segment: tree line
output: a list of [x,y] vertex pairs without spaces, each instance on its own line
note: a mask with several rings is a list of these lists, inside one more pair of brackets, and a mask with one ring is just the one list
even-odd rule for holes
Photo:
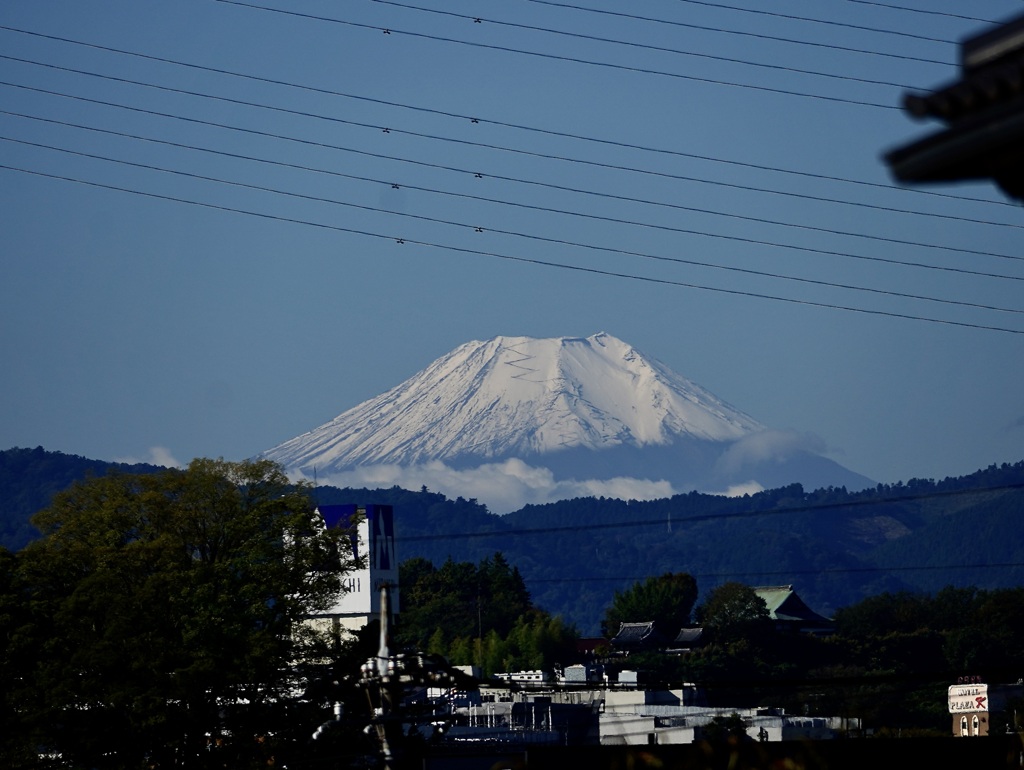
[[[705,687],[712,705],[726,707],[777,706],[795,714],[856,717],[877,735],[949,735],[946,689],[963,677],[996,683],[1015,683],[1024,675],[1024,650],[1018,642],[1024,632],[1024,588],[986,590],[948,587],[934,593],[901,591],[878,594],[835,612],[833,632],[813,635],[778,629],[754,587],[733,581],[716,586],[699,602],[697,580],[687,573],[669,573],[639,581],[614,595],[601,618],[603,642],[589,656],[573,648],[579,631],[533,605],[517,570],[499,552],[477,564],[446,561],[439,569],[420,558],[402,564],[403,605],[399,638],[405,643],[447,656],[453,663],[480,666],[485,675],[518,670],[545,669],[582,661],[603,664],[610,673],[625,668],[641,671],[651,684],[697,683]],[[622,653],[610,643],[622,624],[650,621],[664,634],[660,648]],[[684,625],[702,628],[701,644],[689,650],[672,650],[674,636]],[[1016,728],[1011,717],[995,729]]]
[[[916,479],[855,492],[840,488],[805,490],[798,484],[736,498],[692,492],[652,501],[583,498],[530,506],[503,516],[492,514],[475,500],[447,496],[424,489],[341,489],[322,485],[311,492],[319,504],[391,504],[398,515],[397,548],[400,560],[421,557],[439,566],[449,559],[476,564],[500,550],[523,574],[537,604],[593,637],[615,590],[627,589],[635,579],[684,570],[699,578],[703,594],[723,582],[798,582],[801,597],[825,616],[874,595],[904,591],[936,592],[948,584],[993,589],[1024,585],[1024,531],[1017,525],[1024,506],[1024,462],[990,467],[962,477],[940,480]],[[15,551],[38,534],[28,523],[30,516],[49,503],[52,493],[87,473],[103,474],[81,459],[37,449],[0,451],[0,541]]]
[[[308,737],[331,701],[351,698],[344,685],[376,648],[372,629],[351,641],[316,631],[303,621],[334,604],[340,575],[354,566],[339,543],[350,533],[325,529],[314,514],[314,489],[290,483],[279,466],[265,461],[195,460],[187,469],[138,474],[116,473],[83,481],[58,494],[32,521],[42,535],[17,552],[0,549],[0,763],[10,767],[61,766],[100,768],[194,766],[260,767],[316,752]],[[778,705],[794,713],[856,716],[880,730],[945,730],[945,688],[962,675],[1012,683],[1024,675],[1024,588],[946,588],[933,593],[886,590],[835,612],[835,633],[824,637],[780,634],[768,620],[764,602],[744,583],[724,582],[700,596],[695,576],[674,569],[623,588],[603,603],[602,618],[606,639],[624,622],[656,620],[671,634],[689,622],[703,625],[705,644],[682,655],[649,650],[618,659],[608,644],[591,659],[645,671],[657,682],[705,684],[715,706]],[[478,665],[485,673],[554,667],[581,661],[576,627],[532,598],[517,562],[498,550],[472,561],[408,559],[401,566],[402,613],[395,633],[399,645],[445,656],[455,665]],[[474,502],[462,501],[466,517],[476,516]],[[443,498],[430,503],[444,516]]]

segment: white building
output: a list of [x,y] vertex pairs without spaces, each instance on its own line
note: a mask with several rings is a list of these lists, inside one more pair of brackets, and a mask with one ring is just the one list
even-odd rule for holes
[[[499,741],[502,730],[513,733],[534,729],[532,718],[550,708],[546,720],[541,720],[541,730],[563,730],[562,744],[570,731],[583,743],[611,746],[689,744],[705,739],[709,726],[718,718],[740,717],[747,736],[756,741],[771,742],[802,740],[828,740],[860,731],[860,720],[837,717],[814,717],[791,715],[778,708],[733,708],[708,706],[703,687],[688,682],[676,688],[647,688],[637,683],[636,672],[622,671],[616,682],[607,682],[598,687],[582,685],[545,688],[541,682],[529,682],[524,678],[537,672],[508,674],[481,690],[481,702],[472,709],[461,709],[463,720],[478,728],[483,725],[488,728],[486,740]],[[580,714],[587,714],[591,720],[587,729],[574,723],[565,710],[574,706]],[[512,706],[523,703],[518,712]]]
[[345,574],[341,577],[343,592],[334,606],[316,618],[319,624],[324,623],[353,632],[361,629],[380,614],[380,588],[384,585],[390,586],[390,610],[396,615],[400,610],[398,559],[396,555],[393,507],[384,505],[320,505],[316,510],[326,527],[347,529],[355,525],[349,545],[353,556],[362,562],[360,568]]

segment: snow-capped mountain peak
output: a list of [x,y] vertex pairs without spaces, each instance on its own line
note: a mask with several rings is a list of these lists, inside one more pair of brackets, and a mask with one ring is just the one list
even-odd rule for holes
[[328,423],[263,453],[289,468],[330,472],[377,464],[408,465],[475,458],[481,462],[504,458],[543,455],[569,449],[597,450],[670,444],[681,439],[729,443],[765,427],[689,380],[609,334],[599,333],[586,338],[564,337],[543,339],[505,336],[463,344],[392,389],[345,412]]

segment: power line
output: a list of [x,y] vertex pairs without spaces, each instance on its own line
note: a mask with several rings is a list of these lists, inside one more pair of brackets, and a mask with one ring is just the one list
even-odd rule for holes
[[897,105],[762,86],[642,67],[521,49],[512,47],[466,40],[369,24],[258,5],[238,0],[214,0],[221,3],[312,20],[338,24],[382,33],[386,35],[398,35],[477,48],[540,58],[619,70],[649,75],[655,75],[714,85],[747,89],[762,92],[817,99],[829,102],[891,110],[900,110]]
[[[766,246],[829,256],[938,271],[955,273],[995,279],[1012,280],[1024,280],[1015,276],[961,268],[906,261],[883,257],[871,256],[821,248],[781,243],[769,240],[676,227],[674,231],[684,234],[742,243],[759,246]],[[0,81],[0,85],[6,85],[90,103],[112,106],[151,115],[170,118],[198,124],[211,126],[323,148],[397,160],[422,165],[433,165],[418,161],[412,161],[326,143],[297,138],[176,115],[63,93],[59,92]],[[529,209],[537,209],[550,213],[562,213],[566,215],[597,219],[607,219],[614,224],[617,220],[579,212],[558,210],[521,203],[461,194],[465,197],[472,197],[487,202]],[[607,166],[607,164],[541,155],[545,157],[601,166]],[[441,192],[426,188],[411,188],[431,192]],[[662,174],[635,169],[639,173]],[[516,152],[521,151],[505,148],[495,148]],[[324,120],[336,120],[324,116]],[[525,152],[531,156],[537,153]]]
[[878,2],[871,0],[848,0],[848,1],[864,5],[868,5],[890,9],[910,12],[958,19],[989,24],[995,24],[999,23],[993,20],[934,10],[909,7]]
[[[871,507],[881,505],[949,498],[993,492],[1004,492],[1024,489],[1024,482],[982,488],[941,491],[828,503],[814,503],[803,506],[788,506],[767,510],[748,510],[729,513],[700,514],[674,519],[674,523],[680,526],[696,522],[735,520],[767,516],[779,516],[810,513],[817,511]],[[417,542],[446,539],[461,539],[550,534],[596,530],[637,528],[651,526],[662,527],[666,524],[664,516],[654,519],[632,520],[620,520],[609,522],[550,526],[467,533],[451,533],[428,535],[396,537],[397,541]]]
[[[679,157],[833,182],[863,186],[908,194],[929,196],[1018,208],[1015,204],[1004,201],[984,200],[972,197],[921,189],[895,188],[890,185],[867,181],[751,163],[603,138],[543,128],[409,104],[286,81],[197,64],[6,26],[0,25],[2,30],[158,62],[275,85],[283,86],[331,96],[440,116],[473,123],[497,126],[522,131],[674,157]],[[101,74],[67,68],[61,69],[100,78],[107,77]],[[38,66],[56,66],[30,60],[20,60]]]
[[[95,99],[53,90],[4,81],[0,81],[0,85],[116,108],[278,139],[323,147],[365,156],[447,171],[592,196],[670,208],[686,208],[671,203],[572,187],[568,186],[418,160],[320,142],[314,142],[283,135],[131,106],[121,103]],[[923,211],[734,183],[700,177],[649,170],[632,167],[534,152],[525,152],[535,157],[668,178],[675,180],[814,201],[844,205],[881,211],[992,226],[1018,229],[1024,228],[1021,224],[979,219],[966,216]],[[522,152],[514,148],[465,142],[432,135],[417,134],[418,137],[441,141],[454,141],[506,152]],[[348,125],[379,130],[381,126],[336,119]],[[186,93],[216,100],[221,97],[193,92]],[[245,103],[267,109],[279,109],[269,105]],[[85,71],[73,70],[78,73],[98,77],[106,77]],[[131,80],[135,84],[158,88],[163,87]],[[309,114],[325,120],[336,120],[327,116]],[[22,116],[34,119],[43,119],[27,115]]]
[[933,318],[889,311],[874,310],[752,292],[649,277],[632,274],[467,248],[300,219],[155,193],[63,175],[49,173],[3,164],[1,169],[103,189],[127,193],[155,199],[192,205],[218,211],[237,213],[273,221],[316,227],[326,230],[392,241],[398,245],[414,245],[453,253],[495,258],[525,264],[557,268],[595,275],[639,281],[647,283],[708,291],[736,296],[771,300],[806,306],[908,320],[912,320],[987,331],[995,331],[1024,336],[1024,330],[1019,330],[973,323]]
[[[505,235],[547,243],[653,260],[739,273],[743,274],[887,296],[1007,313],[1024,314],[1023,310],[859,286],[679,258],[655,255],[643,252],[595,245],[563,239],[546,237],[488,226],[486,232]],[[0,135],[1,140],[129,166],[250,189],[379,213],[483,232],[484,228],[465,222],[460,222],[342,201],[335,199],[290,192],[264,186],[254,185],[147,164],[121,160],[100,155]],[[399,186],[384,180],[205,148],[114,131],[99,129],[0,110],[0,114],[12,115],[143,141],[222,156],[394,187]],[[415,190],[459,197],[474,197],[414,186]]]
[[679,2],[709,7],[717,9],[723,9],[804,22],[890,35],[943,44],[954,44],[958,41],[942,38],[938,38],[917,34],[854,24],[832,20],[825,20],[771,11],[733,6],[717,2],[708,2],[704,0],[676,0]]
[[914,85],[879,80],[848,75],[841,75],[777,64],[766,63],[711,54],[695,52],[586,34],[488,18],[423,7],[390,0],[372,0],[376,3],[479,23],[543,33],[595,42],[606,43],[662,53],[666,53],[786,72],[895,88],[914,89]]
[[645,16],[632,13],[587,7],[553,0],[525,0],[529,2],[554,7],[666,25],[670,26],[774,41],[823,48],[833,51],[840,51],[907,61],[948,66],[952,63],[950,61],[843,46],[833,43],[827,43],[783,37],[761,33],[751,32]]
[[[686,208],[673,203],[572,187],[563,185],[436,163],[326,143],[309,141],[288,136],[135,107],[119,103],[93,99],[37,87],[0,81],[1,85],[153,115],[283,140],[308,144],[354,154],[461,174],[615,200],[668,208]],[[915,210],[754,186],[678,174],[670,174],[672,179],[747,191],[881,211],[999,227],[1022,229],[1023,224],[980,219],[958,215]],[[64,123],[21,113],[7,112],[11,115],[57,123]],[[616,170],[629,170],[639,173],[663,175],[661,173],[615,166]],[[547,158],[569,162],[578,162],[572,159],[555,156],[542,156]],[[67,125],[93,131],[102,130],[68,123]]]
[[[1024,568],[1024,562],[1002,562],[996,563],[885,566],[836,567],[832,568],[748,571],[747,572],[687,573],[696,579],[705,579],[767,577],[784,577],[798,575],[855,574],[965,570],[1009,569]],[[530,578],[524,574],[524,581],[530,584],[561,583],[584,583],[601,582],[630,583],[642,582],[653,576],[599,576],[579,577],[569,576],[553,578]]]
[[[424,133],[355,121],[303,111],[165,86],[82,70],[0,54],[0,58],[109,80],[251,107],[255,107],[303,117],[311,117],[331,122],[440,141],[543,158],[565,160],[599,167],[623,170],[633,170],[611,164],[558,157],[530,151]],[[1024,261],[1024,257],[980,250],[963,248],[820,227],[804,223],[793,223],[761,217],[679,206],[690,211],[765,224],[824,233],[970,255]],[[551,209],[545,210],[666,231],[689,232],[680,228]],[[859,257],[864,259],[943,270],[983,275],[985,274],[945,267],[877,258]],[[640,173],[673,178],[673,175],[640,169]],[[526,204],[508,204],[527,208]],[[216,0],[223,3],[230,0]]]

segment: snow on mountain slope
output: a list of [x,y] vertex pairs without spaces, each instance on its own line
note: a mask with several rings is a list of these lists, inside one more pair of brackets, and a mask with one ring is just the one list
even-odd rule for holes
[[731,443],[765,427],[654,359],[649,359],[618,338],[602,333],[585,338],[555,338],[503,337],[463,344],[398,386],[347,411],[330,422],[267,451],[263,455],[293,469],[330,473],[367,465],[408,465],[472,458],[485,462],[502,458],[544,455],[566,450],[664,446],[682,439]]

